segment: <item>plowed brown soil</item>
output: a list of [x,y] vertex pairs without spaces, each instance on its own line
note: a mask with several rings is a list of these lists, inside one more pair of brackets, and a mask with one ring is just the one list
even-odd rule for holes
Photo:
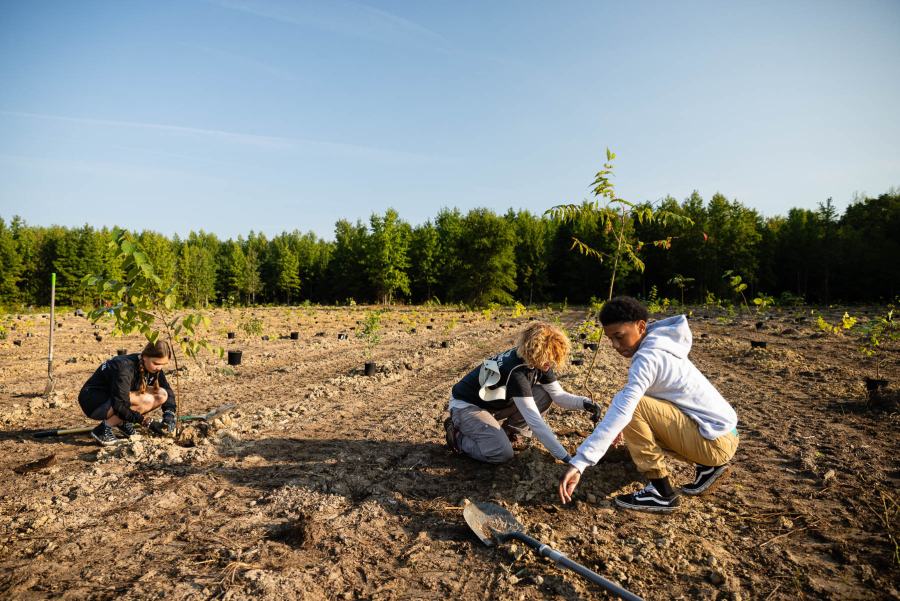
[[[867,409],[856,336],[821,336],[808,325],[775,311],[760,333],[748,321],[722,324],[712,315],[691,320],[695,341],[691,358],[739,412],[740,445],[731,478],[708,498],[683,498],[683,511],[670,517],[648,517],[613,510],[612,496],[642,487],[641,477],[621,451],[585,473],[572,505],[560,506],[555,486],[565,467],[533,442],[504,467],[489,467],[448,452],[441,432],[450,387],[482,359],[511,347],[526,317],[486,321],[480,316],[433,310],[416,334],[406,333],[397,310],[387,320],[386,338],[375,354],[380,369],[374,378],[362,376],[363,346],[351,330],[362,311],[317,311],[318,322],[300,311],[255,309],[272,340],[226,339],[221,330],[234,330],[239,313],[214,312],[212,340],[228,349],[243,349],[243,363],[232,377],[217,370],[225,361],[208,358],[182,366],[182,413],[202,413],[227,403],[239,403],[237,410],[203,430],[189,426],[184,443],[144,436],[102,450],[86,435],[35,440],[34,430],[92,425],[77,408],[77,391],[93,370],[119,347],[139,351],[140,339],[95,341],[93,325],[71,315],[58,318],[54,395],[38,396],[46,382],[47,318],[25,317],[0,347],[0,597],[14,599],[605,599],[597,587],[517,546],[485,547],[464,523],[461,510],[468,501],[491,501],[507,507],[538,538],[647,599],[882,599],[898,597],[897,524],[900,519],[900,475],[897,415]],[[603,343],[591,384],[604,404],[626,382],[628,363]],[[548,421],[571,452],[592,428],[587,415],[552,409]],[[564,387],[578,393],[590,360],[561,374]],[[897,349],[886,348],[884,371],[894,386],[899,376]],[[55,455],[47,468],[17,474],[12,468]],[[584,310],[557,314],[568,328],[586,318]],[[692,468],[674,464],[676,485],[692,480]],[[749,338],[768,340],[768,350],[749,350]],[[34,337],[23,337],[26,320],[35,320]],[[300,340],[273,339],[294,330]],[[445,332],[444,325],[455,316],[459,325]]]

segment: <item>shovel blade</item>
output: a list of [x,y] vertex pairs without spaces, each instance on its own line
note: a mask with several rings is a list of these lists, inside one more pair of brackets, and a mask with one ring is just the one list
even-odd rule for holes
[[498,505],[490,503],[472,503],[465,508],[463,514],[468,525],[483,543],[488,546],[493,546],[494,542],[491,539],[491,528],[504,534],[515,531],[522,533],[525,529],[509,511]]
[[204,421],[210,421],[218,416],[231,411],[238,404],[230,404],[218,408],[204,416]]

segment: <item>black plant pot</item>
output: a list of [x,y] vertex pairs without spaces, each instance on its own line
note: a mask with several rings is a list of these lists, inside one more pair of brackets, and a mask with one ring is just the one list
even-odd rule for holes
[[30,332],[28,332],[27,334],[26,332],[26,337],[30,338],[31,337],[34,335]]
[[583,347],[584,349],[588,349],[589,347],[589,343],[583,343]]
[[186,343],[187,341],[188,343],[188,339],[189,338],[186,337],[182,338],[182,341]]
[[374,376],[376,368],[376,362],[366,362],[364,368],[364,376]]
[[590,343],[586,345],[586,348],[591,349],[589,350],[596,351],[598,348],[598,344],[596,343]]
[[709,334],[703,333],[702,335],[701,333],[701,338],[709,338]]
[[432,318],[431,317],[430,322],[434,322],[435,320],[436,319]]
[[766,349],[767,345],[767,341],[751,341],[751,349],[755,348]]
[[587,338],[586,334],[582,333],[579,335],[581,340],[583,340]]
[[532,321],[536,318],[532,317],[527,318],[530,320],[528,321]]
[[889,382],[887,379],[877,379],[866,377],[865,380],[866,390],[870,392],[876,391],[887,386]]
[[412,328],[411,331],[412,335],[413,334],[417,333],[417,329],[416,328]]
[[236,366],[241,364],[242,355],[242,351],[236,350],[238,351],[228,351],[227,363],[231,366]]
[[235,337],[235,333],[233,332],[228,332],[227,334],[227,338],[230,339],[234,339]]
[[571,361],[571,364],[574,366],[582,366],[584,362],[582,359],[575,359]]
[[299,338],[299,332],[291,332],[290,335],[290,339],[293,340],[298,340]]
[[127,355],[127,349],[118,349],[117,351],[117,355],[120,356]]
[[434,326],[428,325],[427,324],[426,329],[430,330],[434,328],[432,327]]
[[269,340],[269,336],[268,335],[264,335],[260,338],[264,341],[268,341]]
[[441,343],[441,347],[444,348],[448,348],[448,341],[442,341]]
[[341,333],[339,334],[338,335],[338,340],[344,340],[348,338],[347,334],[345,333]]

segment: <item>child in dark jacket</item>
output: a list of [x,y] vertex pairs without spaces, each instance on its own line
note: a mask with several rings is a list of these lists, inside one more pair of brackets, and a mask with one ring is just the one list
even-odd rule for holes
[[[172,349],[166,341],[159,341],[147,345],[140,354],[135,354],[113,357],[104,362],[87,381],[82,388],[78,398],[79,404],[89,418],[101,421],[92,432],[92,437],[104,446],[115,444],[118,440],[112,431],[114,426],[127,436],[136,434],[133,424],[140,424],[146,427],[153,425],[158,433],[175,431],[176,396],[167,382],[162,369],[172,356]],[[163,409],[163,419],[158,425],[145,415],[161,405]]]

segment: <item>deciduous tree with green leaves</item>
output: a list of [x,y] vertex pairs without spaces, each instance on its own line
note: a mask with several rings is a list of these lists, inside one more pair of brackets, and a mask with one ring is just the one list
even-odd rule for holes
[[383,217],[373,213],[370,219],[371,233],[367,241],[365,263],[369,279],[378,292],[382,304],[387,305],[391,303],[394,293],[400,291],[409,295],[409,278],[406,271],[409,266],[408,252],[411,234],[411,230],[407,224],[401,220],[396,210],[389,208]]
[[[167,286],[156,273],[147,256],[126,230],[117,229],[112,232],[109,246],[120,260],[125,277],[120,281],[89,274],[81,281],[81,290],[98,294],[113,294],[119,301],[112,308],[112,317],[114,321],[113,336],[121,336],[137,333],[143,334],[149,342],[155,343],[161,338],[165,339],[173,350],[176,381],[176,421],[179,425],[178,434],[180,436],[181,398],[177,348],[187,357],[196,359],[202,347],[221,358],[225,355],[222,347],[213,348],[206,339],[195,339],[200,325],[209,330],[211,320],[200,312],[179,312],[177,308],[176,283]],[[109,309],[102,307],[88,312],[88,318],[94,322],[111,319]],[[183,341],[175,343],[179,336],[186,337]]]
[[557,205],[544,213],[565,221],[570,221],[582,216],[598,218],[607,235],[612,235],[616,243],[616,249],[612,255],[595,250],[577,238],[573,238],[573,243],[570,249],[578,248],[581,253],[598,258],[601,262],[606,259],[613,260],[613,267],[608,298],[612,298],[617,268],[621,260],[626,260],[642,272],[645,265],[637,255],[645,244],[649,244],[667,249],[671,247],[673,236],[647,243],[628,236],[626,227],[631,220],[640,223],[661,222],[664,226],[670,221],[691,226],[695,223],[689,218],[670,211],[659,209],[654,210],[651,206],[635,204],[617,197],[610,179],[614,175],[612,161],[616,156],[607,149],[607,161],[592,184],[594,196],[597,200],[579,205]]

